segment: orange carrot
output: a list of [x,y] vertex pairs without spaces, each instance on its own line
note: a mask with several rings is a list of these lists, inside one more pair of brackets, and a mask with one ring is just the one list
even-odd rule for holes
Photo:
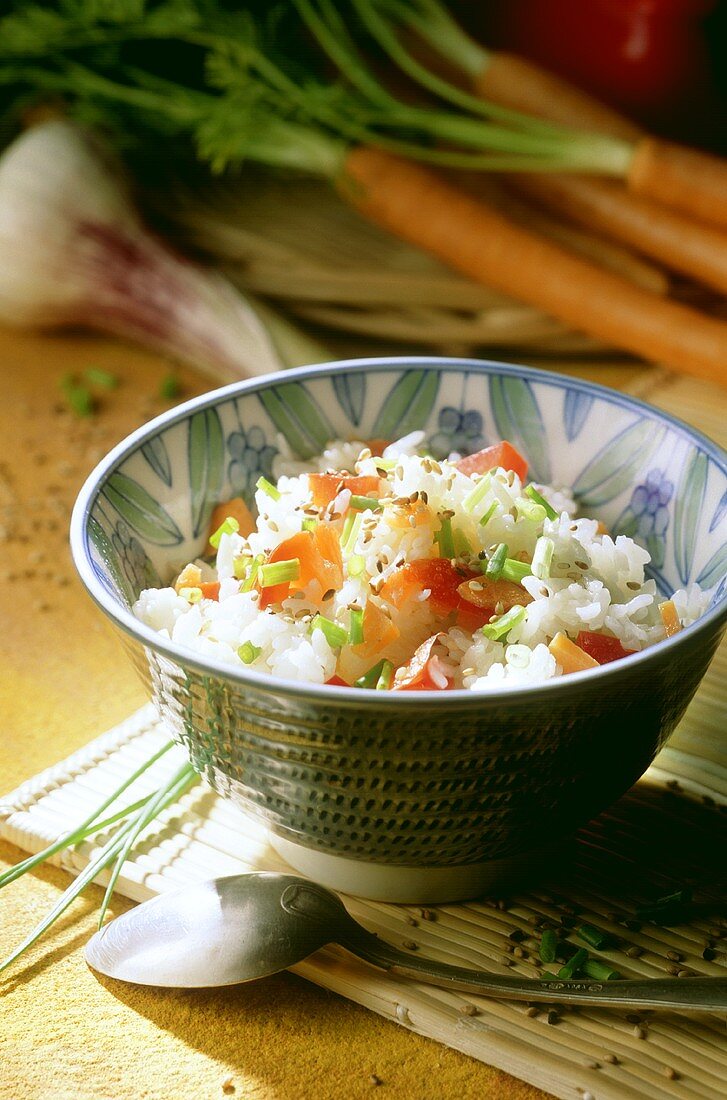
[[423,248],[471,278],[545,310],[575,328],[601,338],[618,347],[692,375],[723,383],[727,378],[727,324],[673,301],[666,301],[516,225],[425,168],[378,149],[356,146],[346,156],[346,177],[340,184],[350,202],[375,222],[404,239]]
[[[431,654],[433,646],[444,636],[441,632],[433,635],[420,645],[407,663],[396,670],[392,690],[445,690],[451,686],[451,681],[440,671],[440,677],[436,675],[437,671],[436,666],[438,658]],[[444,685],[441,681],[443,677],[446,681]]]
[[487,609],[490,615],[494,614],[501,604],[502,612],[509,610],[514,606],[524,606],[532,601],[532,596],[521,586],[505,579],[491,580],[482,576],[475,579],[462,582],[457,588],[461,598],[478,607]]
[[[239,525],[239,533],[245,537],[255,530],[255,521],[250,511],[242,498],[238,497],[216,505],[211,515],[209,527],[209,535],[214,534],[228,517],[235,519]],[[215,554],[216,550],[208,540],[205,552],[206,556]]]
[[198,587],[200,588],[203,598],[219,601],[220,582],[216,581],[212,582],[201,582]]
[[672,600],[668,600],[659,605],[659,610],[665,631],[667,637],[671,637],[681,631],[682,626],[677,613],[676,608]]
[[564,634],[560,632],[553,638],[548,647],[565,674],[569,674],[590,668],[599,667],[599,662],[592,657],[572,641]]
[[710,223],[727,228],[727,160],[646,135],[638,126],[560,78],[519,57],[504,53],[486,53],[483,69],[472,77],[473,90],[479,95],[528,113],[579,129],[605,133],[621,139],[633,148],[625,181],[630,190]]
[[509,177],[510,185],[556,214],[560,214],[594,232],[602,232],[723,293],[727,293],[727,232],[696,222],[668,209],[655,210],[654,204],[636,195],[630,194],[618,183],[564,174],[521,173]]
[[259,605],[260,609],[287,598],[291,592],[305,589],[312,580],[318,581],[324,594],[332,589],[337,590],[343,582],[343,570],[340,543],[336,532],[320,522],[314,531],[302,531],[283,541],[269,553],[267,564],[296,559],[301,563],[298,579],[267,586],[261,589]]
[[380,479],[373,476],[356,476],[343,473],[312,473],[307,476],[312,494],[312,501],[315,506],[321,508],[334,500],[340,489],[347,489],[354,495],[364,496],[373,493],[378,493],[380,486]]
[[460,471],[468,475],[475,473],[483,474],[496,467],[514,471],[523,482],[526,477],[528,468],[527,461],[508,441],[505,440],[458,460],[455,464]]

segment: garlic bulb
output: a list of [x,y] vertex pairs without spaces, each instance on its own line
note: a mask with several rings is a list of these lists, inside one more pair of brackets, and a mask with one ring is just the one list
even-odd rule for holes
[[0,320],[15,325],[39,327],[81,325],[127,337],[201,368],[221,383],[282,368],[283,364],[265,328],[247,301],[225,278],[181,258],[146,230],[133,206],[120,167],[91,135],[66,120],[51,120],[30,129],[11,144],[0,159]]

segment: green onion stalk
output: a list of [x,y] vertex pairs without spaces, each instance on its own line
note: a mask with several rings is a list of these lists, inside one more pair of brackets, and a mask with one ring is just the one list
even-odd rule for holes
[[110,867],[111,873],[100,910],[99,925],[103,922],[110,899],[122,869],[140,836],[162,812],[176,801],[200,779],[191,764],[185,762],[159,789],[104,817],[104,811],[110,808],[132,784],[173,746],[171,741],[165,744],[129,776],[79,824],[38,853],[26,858],[0,875],[0,889],[60,852],[71,849],[93,836],[104,835],[114,824],[119,826],[104,843],[82,871],[65,890],[52,908],[0,965],[0,973],[12,964],[47,931],[71,904],[100,873]]

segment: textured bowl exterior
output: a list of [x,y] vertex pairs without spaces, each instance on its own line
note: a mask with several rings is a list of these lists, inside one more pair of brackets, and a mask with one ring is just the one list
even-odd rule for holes
[[[162,716],[211,786],[267,822],[275,835],[315,851],[388,865],[439,869],[505,859],[569,832],[617,798],[644,772],[681,717],[707,667],[727,622],[727,456],[684,425],[631,399],[573,379],[502,365],[449,359],[347,363],[293,372],[219,391],[166,414],[116,449],[89,479],[74,512],[72,543],[75,560],[89,591],[117,627]],[[663,593],[694,581],[715,589],[710,612],[679,635],[623,662],[524,690],[487,693],[378,693],[286,683],[230,666],[215,665],[166,641],[134,620],[127,609],[141,588],[160,583],[201,550],[212,505],[237,493],[250,498],[257,476],[270,474],[270,463],[282,441],[303,457],[318,452],[330,437],[391,437],[422,426],[433,453],[475,450],[497,438],[508,437],[526,453],[536,480],[574,485],[584,512],[602,517],[613,532],[633,535],[648,546],[654,563],[651,573]]]

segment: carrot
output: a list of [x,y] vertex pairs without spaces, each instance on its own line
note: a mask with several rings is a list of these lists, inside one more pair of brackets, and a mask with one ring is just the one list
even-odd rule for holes
[[429,252],[469,277],[545,310],[576,329],[588,332],[628,351],[698,377],[724,382],[727,359],[727,324],[704,315],[680,303],[664,300],[516,225],[425,168],[378,149],[356,146],[346,156],[346,177],[340,184],[350,202],[377,224]]
[[201,582],[198,587],[200,588],[203,598],[219,601],[220,582],[216,581],[212,582]]
[[668,600],[659,605],[659,610],[665,631],[667,637],[671,637],[681,631],[682,626],[677,613],[676,608],[672,600]]
[[323,594],[333,589],[337,590],[343,582],[343,570],[340,543],[337,534],[324,524],[320,522],[314,531],[302,531],[283,541],[269,553],[267,564],[298,558],[300,565],[298,579],[267,586],[260,590],[259,606],[261,610],[288,597],[291,592],[305,589],[311,581],[318,580]]
[[245,537],[255,530],[255,521],[250,511],[242,498],[236,497],[230,500],[217,504],[211,515],[208,531],[208,540],[204,555],[216,554],[216,550],[209,541],[209,535],[213,535],[229,516],[239,523],[239,533]]
[[590,668],[599,667],[599,662],[574,643],[564,634],[560,632],[553,638],[548,647],[565,674],[569,674]]
[[710,223],[727,228],[727,161],[707,153],[677,145],[645,134],[638,126],[560,78],[519,57],[504,53],[485,53],[483,68],[472,76],[472,86],[476,94],[530,114],[580,129],[605,133],[622,139],[633,148],[625,183],[631,191]]
[[560,214],[596,233],[600,231],[723,293],[727,293],[727,233],[691,220],[678,213],[665,209],[655,211],[654,204],[636,195],[629,194],[617,183],[563,174],[522,173],[510,176],[509,181],[515,189],[540,203],[552,212]]
[[524,606],[532,601],[532,596],[520,585],[504,579],[490,580],[483,576],[475,579],[462,582],[458,587],[458,593],[466,602],[487,610],[489,616],[494,614],[500,604],[503,612],[509,610],[514,606]]
[[503,441],[460,459],[455,464],[460,471],[468,475],[475,473],[483,474],[497,467],[514,471],[523,483],[527,475],[528,465],[524,457],[507,441]]
[[344,473],[314,473],[307,475],[314,505],[320,508],[334,500],[340,489],[346,488],[354,495],[364,496],[373,493],[378,493],[380,486],[380,479],[373,476],[355,476]]

